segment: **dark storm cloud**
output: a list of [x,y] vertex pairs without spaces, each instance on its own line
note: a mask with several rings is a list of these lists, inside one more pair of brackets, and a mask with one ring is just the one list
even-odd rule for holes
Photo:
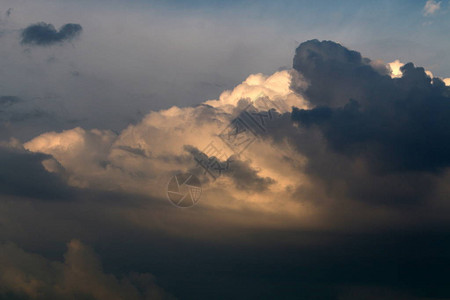
[[338,106],[346,103],[351,98],[362,99],[367,97],[367,90],[370,90],[372,86],[371,80],[380,76],[369,64],[368,59],[363,59],[360,53],[348,50],[340,45],[331,41],[324,41],[312,40],[302,43],[296,50],[293,65],[294,69],[301,72],[307,79],[311,83],[306,93],[311,102],[316,105],[325,105]]
[[[397,98],[408,98],[413,88],[423,91],[430,88],[431,81],[424,72],[424,68],[416,68],[411,64],[403,66],[407,69],[407,78],[399,79],[393,79],[384,71],[380,71],[380,67],[372,63],[370,59],[362,57],[360,53],[348,49],[337,43],[330,41],[311,40],[303,43],[297,48],[293,63],[294,69],[301,72],[311,84],[305,93],[314,105],[336,107],[343,106],[351,99],[355,99],[363,105],[383,101],[387,101]],[[433,85],[438,88],[443,88],[437,78]]]
[[[359,53],[347,49],[338,44],[331,42],[310,41],[300,46],[294,59],[294,67],[301,72],[306,72],[307,77],[311,76],[311,85],[307,91],[310,102],[318,107],[311,110],[293,110],[292,118],[305,126],[317,126],[324,135],[331,148],[336,152],[355,157],[363,156],[377,169],[385,171],[423,171],[438,172],[450,165],[450,98],[448,94],[449,89],[438,79],[431,80],[426,74],[424,70],[409,63],[402,67],[403,77],[392,79],[388,76],[379,74],[361,58]],[[305,62],[305,58],[313,62]],[[304,68],[305,64],[311,64]]]
[[24,29],[23,29],[21,37],[22,37],[21,43],[25,45],[29,45],[48,46],[67,41],[69,41],[81,34],[82,30],[81,25],[77,24],[66,24],[61,27],[58,32],[53,25],[42,22],[35,24],[31,25]]
[[72,198],[73,194],[73,189],[67,186],[63,180],[57,175],[47,171],[42,164],[43,160],[51,159],[51,156],[38,153],[31,153],[27,151],[8,147],[0,147],[0,194],[25,197],[29,197],[46,200],[66,200]]
[[[317,107],[310,110],[293,109],[292,119],[300,124],[305,131],[302,135],[302,145],[298,148],[309,157],[309,172],[316,175],[330,185],[338,180],[344,180],[348,186],[348,194],[356,197],[390,202],[424,200],[426,195],[432,192],[434,178],[450,166],[450,103],[449,90],[439,78],[432,79],[427,76],[424,69],[409,63],[402,67],[403,77],[394,79],[377,71],[369,64],[370,60],[362,57],[358,52],[352,51],[334,42],[313,40],[301,44],[297,49],[293,67],[304,75],[311,82],[306,92],[309,101]],[[318,133],[324,140],[317,138]]]

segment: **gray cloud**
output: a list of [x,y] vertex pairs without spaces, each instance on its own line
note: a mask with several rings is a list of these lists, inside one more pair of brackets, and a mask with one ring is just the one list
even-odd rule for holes
[[82,29],[81,25],[77,24],[73,24],[69,23],[64,25],[57,31],[53,25],[42,22],[35,24],[31,25],[23,29],[21,36],[21,43],[25,45],[48,46],[72,40],[82,33]]

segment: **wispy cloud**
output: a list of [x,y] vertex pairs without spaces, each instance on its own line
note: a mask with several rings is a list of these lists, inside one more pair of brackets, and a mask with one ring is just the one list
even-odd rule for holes
[[424,9],[423,10],[424,16],[430,16],[437,12],[441,7],[441,1],[437,2],[434,0],[428,0],[425,5]]

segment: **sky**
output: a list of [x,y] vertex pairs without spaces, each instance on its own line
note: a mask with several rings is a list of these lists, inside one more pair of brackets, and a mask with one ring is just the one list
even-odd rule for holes
[[450,223],[448,219],[450,184],[450,53],[450,1],[246,1],[0,0],[0,299],[405,299],[450,299]]

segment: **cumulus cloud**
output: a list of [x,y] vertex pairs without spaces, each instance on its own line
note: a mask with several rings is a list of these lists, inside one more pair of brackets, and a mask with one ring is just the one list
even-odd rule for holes
[[[387,66],[363,57],[358,53],[333,42],[312,40],[301,44],[296,51],[293,70],[277,72],[270,76],[253,74],[232,90],[223,92],[217,100],[210,100],[197,107],[175,108],[151,112],[140,122],[125,129],[117,135],[109,131],[76,129],[42,134],[23,145],[30,151],[51,155],[62,167],[58,172],[63,172],[71,186],[135,193],[161,198],[165,197],[164,183],[176,172],[196,172],[203,180],[205,190],[213,193],[203,205],[213,208],[226,207],[239,210],[244,205],[250,205],[253,209],[287,213],[293,216],[303,215],[305,205],[334,199],[353,200],[365,203],[416,203],[431,196],[449,165],[448,130],[445,120],[449,117],[449,104],[446,87],[439,78],[433,78],[422,68],[396,61]],[[194,159],[195,153],[205,153],[205,149],[212,141],[222,152],[222,163],[234,153],[219,136],[235,118],[239,118],[249,103],[259,112],[268,112],[268,105],[277,109],[277,117],[266,125],[268,130],[259,136],[231,166],[232,172],[215,181],[199,167]],[[282,198],[284,205],[273,200]]]
[[425,5],[423,9],[424,16],[430,16],[437,12],[439,10],[440,10],[441,1],[437,2],[434,0],[428,0]]
[[69,41],[81,34],[82,30],[81,25],[69,23],[64,25],[57,31],[53,25],[42,22],[30,25],[22,30],[21,37],[21,43],[25,45],[48,46]]
[[[151,196],[164,197],[165,188],[159,184],[171,174],[183,171],[197,172],[202,175],[203,170],[199,168],[193,154],[202,152],[211,142],[219,147],[223,155],[222,160],[232,157],[235,153],[218,136],[241,112],[248,104],[252,104],[257,111],[265,112],[272,107],[277,115],[288,112],[292,106],[306,108],[308,104],[301,95],[291,89],[291,78],[296,78],[297,88],[302,89],[308,85],[296,71],[281,71],[269,76],[259,74],[251,75],[232,91],[224,91],[218,100],[210,100],[196,107],[180,108],[176,107],[148,114],[140,123],[128,127],[117,136],[111,132],[95,130],[88,131],[78,128],[57,133],[51,132],[43,134],[23,144],[30,151],[52,155],[64,168],[69,177],[69,184],[80,187],[92,187],[142,193]],[[261,134],[242,156],[231,164],[232,173],[225,176],[218,182],[214,182],[213,178],[205,176],[205,187],[227,186],[233,198],[243,201],[249,197],[248,193],[255,193],[250,198],[273,201],[273,193],[282,192],[288,195],[287,188],[296,185],[296,180],[291,175],[296,172],[292,163],[285,157],[297,157],[289,145],[275,145]],[[211,205],[222,202],[218,199],[207,202]]]
[[[371,77],[376,78],[381,77],[379,73],[370,66],[370,60],[362,57],[361,54],[355,51],[345,49],[338,44],[328,41],[320,42],[317,40],[311,40],[300,45],[296,50],[293,67],[306,77],[310,83],[310,85],[305,93],[309,100],[315,105],[329,105],[336,106],[348,101],[349,98],[360,98],[367,97],[364,92],[371,87]],[[339,86],[345,86],[350,90],[344,91]]]
[[64,256],[64,262],[52,261],[36,254],[27,252],[12,243],[0,244],[0,263],[2,267],[0,271],[0,295],[9,299],[61,299],[93,299],[98,300],[123,299],[146,299],[150,300],[163,299],[174,299],[154,283],[153,275],[135,273],[121,279],[117,278],[113,275],[104,272],[99,259],[93,251],[78,240],[71,240],[67,245],[67,251]]
[[[40,134],[21,145],[18,141],[10,142],[3,161],[11,171],[14,165],[22,169],[27,165],[33,178],[40,177],[51,186],[65,186],[61,194],[77,191],[76,200],[64,203],[44,201],[31,195],[21,195],[18,191],[41,187],[44,200],[49,187],[37,179],[35,185],[19,173],[4,171],[12,186],[25,182],[6,194],[30,198],[19,202],[7,201],[1,216],[6,228],[21,228],[24,218],[15,219],[8,216],[17,206],[41,221],[36,228],[58,230],[45,223],[47,218],[56,224],[69,225],[58,232],[62,237],[71,232],[97,236],[106,227],[111,235],[104,238],[107,244],[121,236],[138,246],[116,251],[138,252],[137,265],[148,255],[140,246],[145,245],[162,255],[162,248],[152,239],[157,235],[180,239],[181,247],[168,246],[167,260],[177,259],[173,252],[181,253],[176,266],[185,259],[185,244],[194,243],[196,256],[211,265],[212,257],[229,266],[231,252],[199,254],[198,238],[222,245],[252,244],[248,261],[254,262],[255,254],[271,260],[267,268],[274,274],[273,264],[291,266],[292,272],[284,275],[304,278],[313,274],[311,279],[325,299],[340,293],[319,280],[326,269],[327,279],[338,283],[343,273],[359,274],[363,280],[384,279],[387,272],[405,271],[394,256],[387,259],[378,253],[399,253],[403,259],[418,259],[409,249],[426,245],[426,240],[402,236],[403,231],[425,230],[441,224],[448,225],[449,163],[449,90],[443,81],[411,63],[373,61],[335,42],[312,40],[301,44],[296,51],[293,70],[280,71],[271,75],[253,74],[233,89],[224,92],[217,98],[193,107],[174,107],[149,113],[140,121],[118,132],[80,127]],[[65,264],[53,262],[69,280],[40,279],[54,276],[53,268],[38,275],[29,270],[28,277],[12,266],[20,283],[8,283],[9,289],[22,293],[35,294],[49,282],[65,295],[79,292],[102,297],[114,289],[116,295],[133,294],[134,287],[102,272],[98,260],[66,259]],[[177,210],[165,202],[167,181],[178,172],[193,172],[201,178],[204,191],[199,205],[190,210]],[[238,155],[224,140],[222,134],[235,120],[257,115],[264,128],[255,127],[255,140]],[[231,157],[231,171],[214,180],[193,159],[198,154],[225,162]],[[343,287],[344,299],[370,294],[372,290]],[[367,255],[377,256],[381,272],[367,265]],[[3,106],[9,109],[24,101],[5,98]],[[297,288],[306,295],[317,295],[317,291],[308,290],[309,281]],[[295,254],[279,255],[285,245],[294,246]],[[389,294],[410,297],[409,293],[386,287]],[[76,241],[69,244],[69,253],[85,246]],[[420,281],[427,272],[413,272],[412,279]],[[76,266],[81,266],[80,278],[68,271]],[[265,255],[260,246],[280,247]],[[212,142],[221,152],[210,153],[207,148]],[[247,263],[239,251],[237,263]],[[23,277],[35,279],[32,284],[24,283]],[[152,238],[142,242],[142,236],[152,233]],[[371,233],[370,239],[359,239],[367,232]],[[348,269],[336,272],[344,262]],[[395,286],[398,282],[388,278],[388,283]],[[435,272],[432,279],[440,277],[443,273]],[[423,255],[432,254],[421,248]],[[313,257],[311,265],[304,263]],[[81,229],[79,223],[89,225]],[[406,243],[397,243],[401,237]]]
[[308,104],[301,95],[294,92],[290,87],[292,75],[297,79],[294,82],[298,84],[297,88],[301,90],[305,89],[308,84],[302,77],[302,75],[293,71],[284,71],[277,72],[270,76],[266,76],[260,73],[251,75],[243,82],[231,90],[224,91],[217,100],[210,100],[205,102],[206,105],[210,105],[217,108],[221,108],[229,112],[237,106],[240,100],[245,99],[249,99],[260,109],[268,109],[265,107],[256,100],[262,97],[268,97],[273,103],[274,108],[278,104],[279,111],[282,113],[290,111],[292,106],[306,108]]

